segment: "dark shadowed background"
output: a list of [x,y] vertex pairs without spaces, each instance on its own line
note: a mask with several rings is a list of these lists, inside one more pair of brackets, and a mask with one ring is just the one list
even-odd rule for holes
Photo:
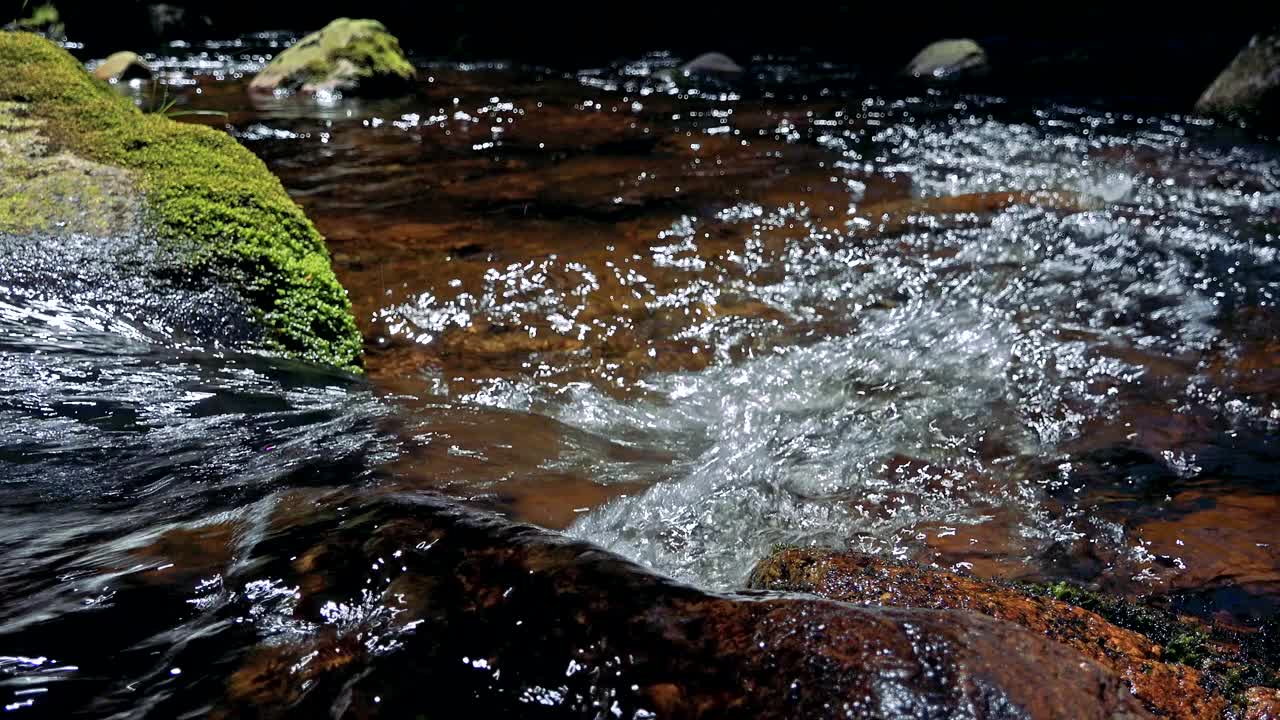
[[268,29],[311,30],[340,15],[381,19],[411,51],[422,57],[504,59],[576,68],[655,50],[668,50],[686,56],[717,49],[743,61],[762,54],[777,53],[852,64],[880,74],[902,67],[922,45],[944,37],[973,37],[987,49],[994,71],[991,81],[1001,93],[1126,97],[1188,105],[1251,36],[1280,19],[1277,8],[1222,5],[1193,7],[1166,3],[1137,6],[1120,3],[958,4],[943,8],[920,3],[807,2],[791,0],[758,3],[651,0],[644,2],[363,2],[331,0],[292,2],[174,0],[170,2],[62,0],[58,4],[72,39],[86,44],[86,53],[105,53],[124,48],[139,50],[175,38],[218,37]]

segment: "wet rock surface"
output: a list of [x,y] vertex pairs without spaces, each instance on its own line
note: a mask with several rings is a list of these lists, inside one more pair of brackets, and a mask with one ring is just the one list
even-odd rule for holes
[[1245,720],[1274,720],[1280,717],[1280,690],[1259,687],[1250,689],[1247,693],[1247,711],[1245,715]]
[[[366,620],[299,644],[272,644],[254,651],[234,674],[214,717],[233,717],[247,711],[261,716],[403,717],[446,705],[535,717],[593,717],[601,712],[633,717],[1145,717],[1117,679],[1074,653],[1016,628],[966,613],[860,609],[837,603],[772,597],[715,596],[673,583],[590,546],[452,507],[422,496],[376,500],[324,500],[310,522],[328,538],[309,548],[300,548],[283,582],[300,587],[292,617],[321,623],[325,607],[352,603],[345,590],[355,577],[374,580],[363,601]],[[270,538],[256,552],[278,556]],[[410,688],[434,688],[425,696]],[[1028,662],[1008,663],[1014,654]]]
[[[60,611],[59,625],[25,621],[14,606],[0,617],[0,630],[20,661],[38,646],[52,654],[33,666],[1,664],[0,688],[15,689],[42,682],[42,671],[66,677],[40,708],[51,717],[129,713],[138,692],[154,699],[147,710],[160,716],[401,718],[458,708],[523,717],[730,718],[842,717],[1147,718],[1120,678],[1073,651],[1008,624],[965,612],[858,608],[848,604],[765,593],[717,595],[672,582],[591,545],[464,507],[436,495],[398,491],[392,486],[367,492],[298,487],[254,500],[252,512],[210,521],[195,515],[164,530],[105,542],[95,552],[96,571],[68,557],[82,591],[110,601],[63,605],[68,588],[50,585],[23,603]],[[98,627],[92,649],[66,633]],[[130,607],[150,607],[147,616],[132,615]],[[294,477],[305,483],[315,465]]]
[[[1139,700],[1158,717],[1219,718],[1229,712],[1259,712],[1270,690],[1260,687],[1245,694],[1240,676],[1280,679],[1273,668],[1252,669],[1234,642],[1212,642],[1207,631],[1196,624],[1114,598],[1102,598],[1061,585],[1042,594],[1027,587],[1009,586],[916,565],[898,564],[855,553],[822,550],[782,549],[757,565],[748,584],[754,588],[807,593],[867,606],[968,610],[1010,622],[1070,647],[1124,677]],[[1117,625],[1095,612],[1070,603],[1071,599],[1087,603],[1121,623],[1141,629],[1143,633]]]
[[149,79],[153,76],[150,69],[137,54],[129,51],[121,51],[112,54],[103,60],[93,71],[93,75],[98,79],[111,82],[127,81],[137,79]]

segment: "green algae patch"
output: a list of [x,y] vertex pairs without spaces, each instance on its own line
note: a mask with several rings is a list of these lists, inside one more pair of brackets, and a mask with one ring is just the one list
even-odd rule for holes
[[1095,592],[1064,582],[1045,586],[1028,585],[1024,588],[1032,594],[1046,595],[1096,613],[1119,627],[1139,633],[1162,645],[1165,660],[1199,667],[1208,654],[1208,636],[1196,625],[1182,621],[1173,614],[1118,597]]
[[1205,626],[1179,617],[1174,613],[1120,597],[1095,592],[1064,582],[1049,585],[1017,584],[1017,588],[1032,595],[1048,596],[1092,611],[1118,626],[1138,633],[1161,645],[1164,661],[1184,664],[1201,670],[1205,687],[1221,695],[1241,712],[1246,704],[1246,691],[1253,687],[1280,688],[1280,621],[1273,619],[1256,632],[1240,632]]
[[[146,114],[90,76],[76,59],[54,44],[30,33],[0,32],[0,102],[19,104],[54,150],[130,173],[143,195],[145,224],[162,239],[195,248],[188,261],[192,275],[228,282],[238,288],[253,305],[264,331],[266,348],[300,359],[359,371],[362,342],[351,313],[349,299],[333,273],[323,238],[262,162],[227,134],[207,127],[179,123],[156,114]],[[16,199],[13,208],[26,201]]]
[[391,93],[406,89],[415,77],[414,67],[405,57],[396,38],[377,20],[339,18],[318,31],[307,35],[275,57],[252,81],[251,90],[270,91],[277,89],[312,91],[319,90],[337,90],[373,94]]
[[44,3],[33,8],[30,16],[16,20],[13,24],[17,29],[34,32],[43,31],[60,30],[61,23],[59,12],[52,3]]

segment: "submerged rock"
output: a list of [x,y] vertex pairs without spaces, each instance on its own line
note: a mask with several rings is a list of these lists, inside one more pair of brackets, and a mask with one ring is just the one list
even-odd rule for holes
[[136,79],[151,79],[152,71],[135,52],[121,51],[112,54],[93,70],[94,77],[104,81],[111,82],[126,81]]
[[339,493],[325,500],[295,503],[271,521],[271,528],[298,527],[300,510],[314,544],[301,547],[273,528],[257,556],[293,560],[255,569],[296,590],[281,611],[294,622],[319,622],[336,607],[350,608],[352,624],[284,642],[264,642],[244,658],[210,717],[415,717],[436,707],[465,705],[483,716],[598,717],[602,708],[617,717],[712,718],[875,717],[1134,718],[1147,716],[1117,677],[1074,651],[1009,624],[959,611],[861,608],[838,602],[768,595],[713,595],[657,576],[610,553],[531,526],[516,525],[429,496],[401,495],[359,499]]
[[1198,112],[1258,122],[1270,128],[1280,127],[1280,68],[1280,26],[1269,31],[1255,35],[1198,99],[1195,108]]
[[[913,565],[893,563],[857,553],[826,550],[789,548],[780,550],[757,565],[748,584],[753,588],[808,593],[861,605],[971,611],[1016,624],[1077,651],[1101,665],[1122,675],[1145,706],[1161,717],[1192,719],[1222,717],[1232,703],[1249,708],[1253,702],[1233,678],[1268,676],[1232,657],[1233,649],[1213,645],[1198,626],[1141,606],[1091,595],[1063,584],[1040,595],[1017,588]],[[1212,673],[1202,672],[1202,666],[1214,669]]]
[[[210,327],[256,327],[255,347],[306,360],[358,370],[362,345],[345,292],[332,273],[324,240],[259,159],[224,133],[146,113],[94,80],[72,56],[49,41],[28,33],[5,33],[0,35],[0,159],[5,171],[0,186],[0,234],[56,251],[82,246],[83,233],[101,238],[101,257],[120,257],[120,277],[153,277],[155,291],[177,286],[192,291],[220,288],[240,299],[232,309],[217,303],[204,311]],[[108,252],[127,238],[150,238],[161,244],[156,253]],[[246,340],[242,332],[233,335],[197,338],[202,344],[239,346]],[[69,266],[45,269],[72,275],[80,270],[68,256]],[[159,267],[144,258],[162,256],[167,260]]]
[[369,95],[395,94],[407,90],[415,77],[415,70],[403,54],[398,41],[381,23],[374,20],[340,18],[318,31],[306,36],[274,58],[270,64],[253,79],[249,90],[256,92],[273,92],[277,90],[311,92],[332,91]]
[[987,56],[983,48],[970,38],[943,40],[930,44],[918,53],[903,71],[910,76],[923,79],[944,80],[985,72],[988,68]]

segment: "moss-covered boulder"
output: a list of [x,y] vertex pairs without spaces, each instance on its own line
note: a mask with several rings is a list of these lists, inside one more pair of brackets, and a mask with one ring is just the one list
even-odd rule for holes
[[[224,132],[144,113],[88,74],[77,60],[54,44],[32,33],[0,33],[0,222],[0,235],[45,247],[84,245],[84,233],[99,236],[105,254],[119,235],[144,236],[163,246],[168,263],[162,268],[136,263],[121,267],[120,273],[161,277],[154,287],[221,288],[237,296],[245,323],[225,322],[226,308],[217,309],[221,325],[253,326],[252,346],[303,360],[359,370],[362,345],[346,293],[334,276],[323,238],[260,160]],[[208,343],[226,346],[222,338],[210,338]]]
[[318,31],[306,36],[274,58],[252,81],[250,88],[253,92],[298,91],[306,92],[337,91],[351,94],[374,95],[396,94],[407,90],[415,77],[415,69],[405,57],[396,38],[379,22],[375,20],[340,18]]
[[963,38],[937,41],[922,49],[911,61],[904,70],[905,74],[918,79],[941,81],[984,73],[988,68],[987,56],[982,47],[972,39]]
[[135,79],[151,79],[152,71],[135,52],[122,51],[111,54],[93,69],[92,74],[100,80],[111,82],[127,81]]
[[1255,35],[1246,46],[1203,93],[1196,104],[1196,111],[1256,123],[1269,129],[1280,129],[1280,25],[1270,31]]

